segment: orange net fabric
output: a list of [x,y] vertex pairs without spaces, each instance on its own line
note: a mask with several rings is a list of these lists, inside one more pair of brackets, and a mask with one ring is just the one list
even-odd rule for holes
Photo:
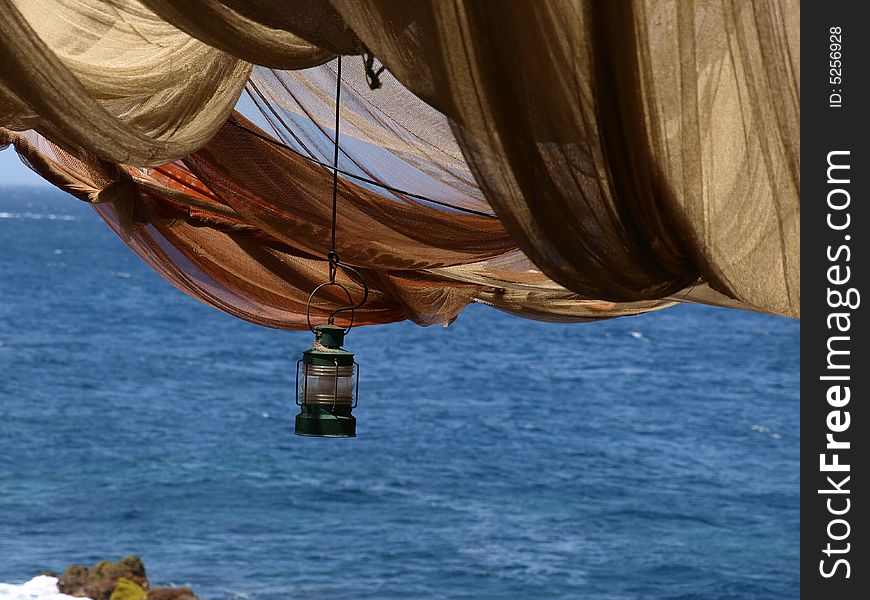
[[[0,142],[13,143],[30,165],[61,188],[94,205],[98,213],[134,251],[173,285],[199,300],[241,318],[273,328],[307,328],[306,306],[311,290],[328,278],[328,266],[322,254],[310,254],[306,248],[328,239],[330,197],[326,192],[311,198],[317,209],[287,201],[284,195],[262,202],[280,223],[301,220],[295,212],[301,205],[307,215],[314,214],[314,227],[300,228],[297,236],[278,236],[234,210],[235,201],[216,194],[181,163],[146,169],[111,164],[85,154],[72,155],[35,134],[18,134],[1,130]],[[369,301],[354,315],[358,324],[384,323],[408,319],[422,325],[450,322],[469,302],[477,301],[528,317],[571,322],[640,313],[672,304],[668,301],[617,303],[586,301],[556,285],[535,280],[518,287],[495,278],[510,271],[522,280],[522,269],[531,268],[528,262],[508,258],[517,254],[494,219],[475,217],[489,224],[489,233],[468,230],[469,246],[476,237],[494,238],[502,248],[502,263],[489,269],[486,262],[478,263],[491,280],[474,283],[475,276],[426,268],[434,263],[422,244],[423,256],[412,259],[423,266],[385,269],[367,248],[382,247],[394,237],[394,228],[384,226],[355,228],[350,220],[342,231],[357,241],[362,257],[346,261],[360,267],[370,286]],[[433,209],[394,202],[398,221],[414,222],[416,227],[432,230],[431,237],[443,246],[450,240],[453,258],[461,254],[462,236],[438,234],[437,229],[445,226],[445,213],[433,216]],[[313,321],[325,319],[332,308],[347,303],[342,293],[327,288],[312,305]],[[204,164],[215,173],[219,170],[204,157],[217,138],[202,151],[184,160]],[[346,285],[355,299],[363,293],[356,281],[339,273],[339,282]],[[244,140],[251,135],[228,123],[224,128]],[[321,170],[321,191],[328,190],[329,174]],[[474,264],[474,252],[468,253],[468,263]],[[470,216],[456,215],[461,222]]]
[[[331,174],[318,165],[259,138],[251,123],[236,115],[203,149],[184,159],[184,164],[206,185],[243,217],[282,241],[310,254],[324,256],[329,252],[331,212]],[[337,221],[336,239],[342,260],[357,266],[409,270],[468,263],[501,254],[516,247],[497,219],[471,214],[451,213],[412,199],[400,200],[342,179],[339,188],[340,217]]]

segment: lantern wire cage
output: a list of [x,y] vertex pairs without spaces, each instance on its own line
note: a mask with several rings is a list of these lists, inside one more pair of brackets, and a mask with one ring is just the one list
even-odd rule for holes
[[[353,374],[355,379],[354,384],[353,399],[349,407],[354,410],[358,405],[359,383],[359,375],[360,371],[359,364],[354,360],[352,364]],[[339,371],[340,367],[336,358],[333,378],[334,384],[331,409],[333,412],[338,405],[337,400],[339,396],[338,383]],[[296,405],[300,407],[307,404],[300,399],[300,393],[299,378],[300,368],[304,361],[303,359],[299,359],[296,364]],[[302,387],[302,397],[306,398],[308,394],[307,381],[308,383],[308,377],[304,375]],[[332,369],[332,367],[327,368]]]

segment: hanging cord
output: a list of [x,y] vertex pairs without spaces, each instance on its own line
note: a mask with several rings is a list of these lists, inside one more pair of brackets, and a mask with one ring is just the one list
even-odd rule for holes
[[339,263],[339,257],[336,251],[336,232],[337,210],[338,179],[339,143],[340,121],[340,104],[342,61],[341,55],[339,55],[337,61],[336,91],[335,98],[335,117],[334,140],[332,195],[331,249],[328,255],[329,265],[329,272],[330,282],[334,282],[337,267]]
[[[354,319],[354,312],[366,302],[369,291],[367,282],[360,272],[353,268],[342,263],[336,250],[337,202],[338,198],[338,173],[340,120],[341,67],[342,60],[340,55],[337,62],[335,109],[334,150],[333,162],[331,240],[330,250],[327,256],[329,265],[329,281],[318,286],[314,289],[309,297],[306,311],[308,320],[309,328],[314,329],[311,324],[310,313],[311,302],[317,292],[325,287],[333,286],[338,287],[344,291],[348,298],[349,304],[334,309],[328,316],[328,323],[333,324],[336,315],[341,312],[351,311],[349,324],[345,331],[346,334],[352,328]],[[354,303],[351,294],[345,285],[336,282],[336,274],[339,267],[357,279],[363,287],[363,297],[358,303]]]

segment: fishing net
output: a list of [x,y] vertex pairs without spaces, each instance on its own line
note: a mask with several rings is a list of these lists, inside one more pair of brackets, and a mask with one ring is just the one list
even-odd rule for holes
[[[799,15],[796,3],[767,1],[738,4],[658,2],[606,3],[270,2],[48,1],[29,3],[0,0],[13,16],[0,22],[4,34],[24,37],[39,57],[28,58],[12,38],[0,48],[19,67],[0,76],[0,144],[13,143],[26,162],[51,182],[90,203],[137,254],[179,289],[226,312],[269,327],[306,328],[305,307],[312,288],[327,279],[330,237],[337,53],[343,57],[336,243],[342,261],[363,271],[372,291],[356,322],[379,323],[408,319],[423,325],[449,322],[470,302],[481,302],[524,317],[558,321],[579,321],[637,314],[685,301],[799,316]],[[347,298],[327,293],[314,304],[314,317],[322,317]],[[79,28],[64,36],[47,8],[54,5]],[[113,78],[129,66],[129,77],[110,90]],[[355,281],[339,275],[356,298],[361,291]]]

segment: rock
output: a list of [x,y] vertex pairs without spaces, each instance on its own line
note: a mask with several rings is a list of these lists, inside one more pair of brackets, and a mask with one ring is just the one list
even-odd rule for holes
[[99,581],[105,579],[116,581],[119,577],[123,577],[143,587],[148,588],[148,581],[145,572],[144,565],[139,557],[135,555],[130,555],[114,563],[107,560],[102,561],[90,569],[90,575],[91,581]]
[[132,581],[123,577],[119,577],[116,581],[114,589],[108,600],[148,600],[148,593],[143,587]]
[[83,597],[87,596],[85,589],[89,581],[90,575],[87,567],[78,565],[71,565],[65,569],[58,579],[57,587],[60,592],[69,595],[79,597]]
[[146,571],[143,563],[140,557],[136,555],[130,555],[121,559],[117,564],[120,567],[125,569],[133,576],[147,581]]
[[89,568],[78,565],[69,566],[58,578],[57,589],[62,593],[78,597],[86,597],[95,600],[198,600],[195,594],[188,588],[161,588],[150,590],[144,564],[138,556],[130,555],[116,562],[104,560]]
[[91,579],[98,580],[103,578],[107,576],[107,572],[113,564],[111,561],[105,560],[99,562],[95,565],[89,569]]
[[85,595],[93,600],[109,600],[113,595],[118,579],[105,577],[98,580],[91,580],[85,588],[86,593]]

